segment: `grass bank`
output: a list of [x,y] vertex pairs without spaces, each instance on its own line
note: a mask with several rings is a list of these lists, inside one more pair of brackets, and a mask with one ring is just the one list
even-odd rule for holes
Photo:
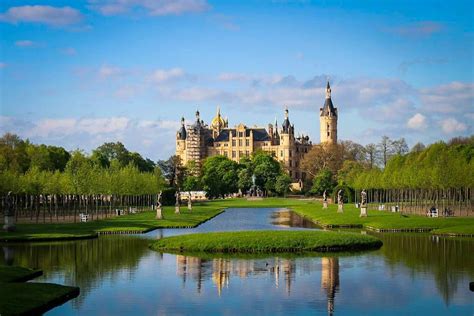
[[79,288],[48,283],[15,283],[27,281],[42,274],[41,270],[37,270],[19,267],[0,266],[0,315],[32,315],[41,314],[79,295]]
[[222,212],[222,207],[215,205],[196,205],[191,212],[183,208],[180,214],[174,214],[174,207],[166,207],[163,209],[164,219],[160,220],[155,220],[155,211],[149,211],[101,220],[82,223],[46,224],[21,224],[17,225],[17,231],[13,232],[8,232],[0,231],[0,241],[42,241],[93,238],[99,234],[122,233],[142,233],[159,228],[187,228],[194,227],[206,221]]
[[379,239],[372,236],[351,233],[347,233],[315,231],[240,231],[238,232],[227,232],[205,233],[175,236],[161,239],[152,243],[150,247],[154,250],[159,251],[180,251],[226,253],[250,253],[303,252],[314,251],[318,252],[339,251],[349,251],[373,249],[379,248],[383,245]]

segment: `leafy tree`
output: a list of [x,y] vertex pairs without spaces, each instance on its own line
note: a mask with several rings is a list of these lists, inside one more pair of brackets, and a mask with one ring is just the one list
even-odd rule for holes
[[170,185],[176,187],[180,186],[183,182],[185,174],[185,170],[181,163],[181,159],[178,156],[174,155],[169,158],[170,159],[164,160],[158,160],[157,165],[161,170],[163,175]]
[[325,190],[329,193],[332,192],[333,189],[336,185],[333,175],[331,171],[327,169],[323,169],[314,177],[311,192],[318,195],[322,195]]
[[275,185],[277,177],[282,173],[282,169],[280,163],[276,160],[268,153],[261,151],[257,151],[252,157],[253,172],[255,176],[255,182],[257,186],[264,189],[268,192],[275,192]]
[[252,178],[251,170],[248,168],[242,167],[238,172],[238,185],[237,183],[238,188],[243,193],[247,192],[251,187],[253,185]]
[[400,140],[396,140],[392,142],[393,151],[395,154],[402,155],[408,153],[408,146],[405,139],[403,138],[398,139]]
[[419,152],[423,151],[426,147],[423,143],[419,142],[413,146],[411,150],[411,152]]
[[290,190],[290,185],[292,181],[292,179],[285,173],[281,173],[276,179],[275,188],[275,192],[279,194],[280,195],[286,196],[287,194]]
[[0,170],[11,170],[18,173],[23,173],[27,171],[30,164],[30,160],[26,150],[27,146],[27,143],[20,139],[20,137],[14,134],[6,133],[0,139]]
[[203,172],[202,181],[204,189],[210,198],[221,197],[227,194],[237,192],[237,186],[238,178],[237,173],[238,167],[237,163],[223,156],[214,156],[206,159],[203,166]]

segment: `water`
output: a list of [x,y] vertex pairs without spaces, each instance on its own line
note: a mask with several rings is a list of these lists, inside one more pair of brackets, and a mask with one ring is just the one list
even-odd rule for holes
[[157,230],[144,235],[124,236],[106,236],[98,239],[67,242],[41,243],[8,245],[8,264],[43,268],[45,275],[35,281],[75,285],[81,287],[81,296],[50,311],[48,315],[100,314],[107,315],[135,314],[139,315],[236,314],[337,314],[368,315],[392,314],[445,315],[474,315],[474,293],[469,291],[469,282],[474,280],[474,240],[458,238],[435,238],[426,234],[375,234],[384,240],[384,245],[380,250],[353,254],[325,254],[309,256],[273,255],[250,258],[205,257],[181,256],[157,253],[148,249],[149,240],[182,233],[252,229],[307,229],[313,226],[294,213],[275,209],[231,209],[195,229],[172,230],[168,229]]

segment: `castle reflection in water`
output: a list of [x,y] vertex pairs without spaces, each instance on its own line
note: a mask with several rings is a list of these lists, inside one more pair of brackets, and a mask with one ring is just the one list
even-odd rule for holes
[[[246,278],[250,276],[271,276],[274,280],[274,284],[276,288],[280,288],[283,284],[288,295],[291,294],[292,281],[295,279],[296,267],[295,259],[276,258],[258,259],[227,259],[223,258],[205,259],[189,256],[177,255],[176,258],[177,275],[181,277],[184,287],[190,278],[196,285],[196,291],[200,293],[203,281],[211,279],[217,289],[218,296],[221,296],[224,288],[228,288],[232,277]],[[336,294],[339,290],[339,259],[335,257],[323,257],[321,260],[321,292],[326,295],[328,313],[332,314],[335,307],[335,298]]]

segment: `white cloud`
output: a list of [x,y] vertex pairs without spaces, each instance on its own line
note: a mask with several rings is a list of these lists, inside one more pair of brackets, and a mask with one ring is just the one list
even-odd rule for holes
[[123,74],[123,70],[121,69],[122,68],[110,66],[104,65],[99,68],[98,73],[101,78],[106,78],[118,76],[122,74]]
[[412,37],[429,36],[435,33],[441,32],[444,28],[444,25],[438,22],[434,21],[420,21],[418,22],[409,24],[391,28],[387,29],[387,31],[398,34],[398,35]]
[[65,26],[80,23],[83,17],[81,13],[77,10],[67,6],[65,7],[57,7],[42,5],[26,5],[22,6],[12,7],[0,15],[0,21],[17,24],[22,22],[39,23],[55,26]]
[[446,134],[450,134],[459,132],[463,132],[467,130],[467,125],[461,122],[460,122],[454,118],[448,118],[440,122],[442,129]]
[[90,8],[99,12],[104,15],[115,15],[124,14],[135,11],[144,11],[153,16],[178,15],[186,13],[197,13],[209,10],[212,7],[204,0],[89,0]]
[[36,45],[36,43],[30,40],[19,40],[15,42],[15,46],[20,47],[31,47]]
[[423,130],[427,128],[426,118],[425,116],[419,113],[417,113],[411,117],[407,122],[407,127],[411,129],[419,130]]
[[425,88],[420,90],[420,97],[424,108],[429,111],[441,113],[462,113],[466,112],[474,107],[474,83],[452,82],[450,83],[430,88]]
[[97,118],[45,118],[37,120],[28,120],[6,116],[0,116],[0,133],[12,132],[23,138],[28,138],[35,143],[42,143],[62,146],[69,150],[83,149],[89,152],[105,142],[111,142],[122,141],[129,150],[136,151],[147,157],[154,159],[165,159],[174,153],[174,140],[175,134],[180,125],[179,121],[165,120],[154,120],[150,119],[144,120],[121,117]]
[[151,76],[152,81],[159,83],[161,83],[175,80],[184,78],[186,77],[186,73],[180,68],[174,68],[167,70],[161,69],[155,70],[153,74]]

